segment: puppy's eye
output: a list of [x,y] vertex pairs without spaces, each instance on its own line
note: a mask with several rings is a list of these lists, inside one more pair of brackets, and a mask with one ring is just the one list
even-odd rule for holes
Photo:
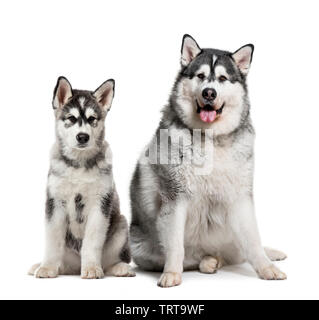
[[221,82],[224,82],[228,80],[226,76],[221,76],[217,79]]
[[75,124],[77,122],[77,118],[73,116],[71,116],[66,119],[68,120],[72,123]]
[[205,74],[203,73],[201,73],[197,75],[198,78],[202,80],[205,79]]
[[98,120],[94,117],[92,116],[88,118],[88,123],[90,124],[92,124],[96,121],[94,120]]

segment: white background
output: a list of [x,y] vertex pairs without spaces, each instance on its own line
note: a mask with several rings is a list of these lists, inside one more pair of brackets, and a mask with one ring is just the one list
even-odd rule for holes
[[[318,132],[319,128],[318,81],[319,70],[318,19],[318,1],[164,1],[43,1],[0,1],[0,86],[1,90],[0,107],[0,162],[0,298],[23,298],[154,299],[319,298],[318,263],[319,218],[318,201]],[[49,151],[54,139],[54,118],[51,106],[52,93],[58,76],[65,75],[75,88],[93,90],[108,78],[116,78],[116,93],[113,107],[106,120],[107,138],[113,148],[115,177],[122,203],[122,212],[130,219],[128,188],[137,157],[156,129],[160,116],[160,111],[166,102],[179,66],[181,40],[184,33],[192,34],[201,46],[235,50],[247,43],[255,43],[256,50],[249,78],[252,116],[257,133],[256,154],[255,194],[258,220],[264,244],[285,251],[289,256],[288,261],[277,264],[288,274],[288,280],[283,282],[267,282],[258,279],[249,265],[225,267],[215,275],[201,275],[195,272],[186,273],[181,287],[170,289],[157,289],[156,282],[160,274],[140,273],[133,279],[104,278],[104,280],[86,281],[76,277],[63,277],[53,280],[38,280],[27,276],[28,267],[42,258],[44,231],[44,209],[46,178],[49,165]]]

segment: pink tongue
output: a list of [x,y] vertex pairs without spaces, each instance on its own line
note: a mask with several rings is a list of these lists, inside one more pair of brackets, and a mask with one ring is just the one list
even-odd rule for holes
[[209,111],[201,110],[200,115],[201,120],[204,122],[208,123],[212,123],[215,119],[217,114],[216,115],[216,111]]

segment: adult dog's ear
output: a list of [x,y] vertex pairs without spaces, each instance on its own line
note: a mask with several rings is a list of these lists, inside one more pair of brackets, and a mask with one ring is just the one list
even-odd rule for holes
[[250,44],[249,44],[242,47],[234,53],[233,54],[232,56],[236,64],[241,72],[245,75],[247,75],[249,71],[253,56],[254,50],[254,45]]
[[53,103],[53,108],[56,109],[63,107],[73,95],[72,90],[72,88],[70,82],[64,77],[59,77],[56,86],[54,90]]
[[101,108],[106,112],[110,110],[114,96],[115,90],[115,80],[111,79],[110,79],[105,82],[94,92],[94,96],[96,99]]
[[190,35],[186,34],[185,34],[183,38],[182,46],[181,51],[181,63],[183,66],[187,66],[202,50],[201,49],[197,43]]

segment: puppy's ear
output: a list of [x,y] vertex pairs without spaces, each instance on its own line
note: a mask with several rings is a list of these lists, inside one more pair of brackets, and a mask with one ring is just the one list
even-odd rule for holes
[[186,34],[187,35],[184,35],[182,44],[181,53],[181,63],[183,66],[187,66],[202,50],[201,49],[197,43],[190,35]]
[[114,96],[115,90],[115,81],[112,79],[110,79],[105,82],[94,92],[94,96],[96,99],[101,108],[106,112],[110,110]]
[[247,75],[249,71],[253,56],[254,50],[254,46],[251,44],[249,44],[242,47],[234,53],[233,54],[232,56],[236,64],[240,70],[244,75]]
[[59,77],[56,86],[54,90],[53,103],[53,108],[56,109],[63,107],[73,95],[72,90],[72,88],[70,82],[64,77]]

